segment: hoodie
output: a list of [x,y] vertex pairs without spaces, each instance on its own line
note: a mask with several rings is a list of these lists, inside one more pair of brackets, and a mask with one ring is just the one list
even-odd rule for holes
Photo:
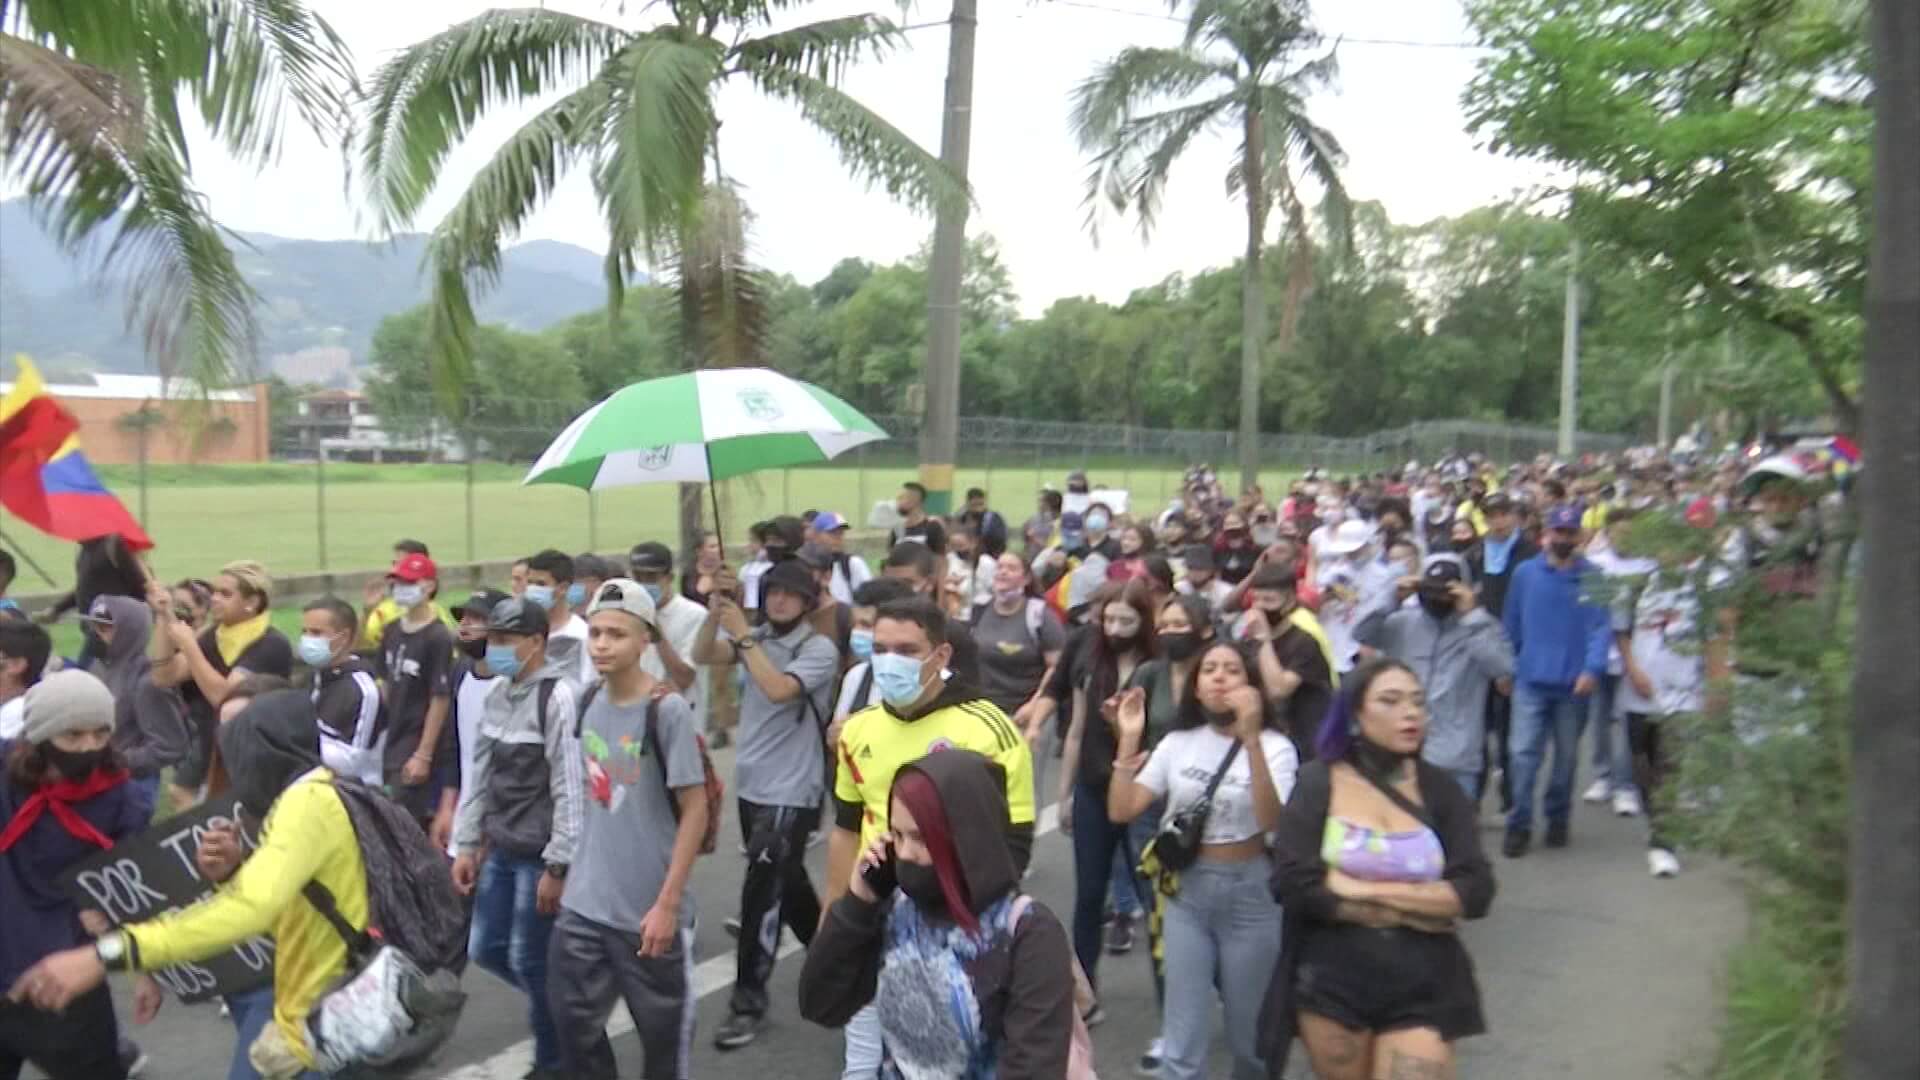
[[113,638],[107,648],[102,680],[115,698],[116,719],[111,743],[131,774],[141,779],[156,776],[162,768],[184,761],[192,747],[185,700],[177,688],[161,687],[152,679],[148,647],[152,633],[152,612],[146,603],[123,596],[107,595],[100,598],[113,620]]
[[1588,576],[1599,577],[1599,567],[1582,557],[1563,569],[1553,567],[1544,553],[1524,562],[1514,571],[1504,607],[1503,624],[1516,652],[1515,680],[1550,693],[1568,695],[1579,676],[1586,673],[1598,679],[1606,674],[1612,639],[1610,614],[1606,606],[1590,601],[1585,594]]
[[1032,754],[1025,739],[997,706],[975,687],[951,678],[927,708],[911,717],[902,716],[886,703],[874,704],[847,717],[834,750],[838,763],[834,786],[835,826],[859,834],[862,849],[887,831],[892,779],[901,768],[944,748],[971,750],[996,763],[1004,780],[1003,798],[1009,807],[1005,840],[1017,865],[1024,869],[1031,855],[1036,811]]
[[[903,1075],[899,1062],[911,1060],[916,1074],[964,1077],[970,1080],[1056,1080],[1066,1074],[1074,1023],[1074,963],[1067,933],[1056,915],[1035,901],[1016,923],[1011,917],[1020,872],[1004,838],[1008,812],[1002,771],[985,756],[962,750],[943,750],[904,766],[931,779],[945,810],[956,855],[981,932],[973,936],[921,910],[898,891],[872,904],[849,892],[834,903],[808,950],[799,988],[801,1014],[813,1022],[839,1028],[870,1003],[877,1003],[886,1035],[882,1077]],[[979,1020],[972,1032],[962,1030],[951,1009]],[[972,1003],[963,1002],[953,990],[971,991]]]
[[577,698],[571,681],[578,668],[570,656],[563,663],[548,659],[532,678],[500,684],[487,696],[472,750],[473,780],[464,786],[455,819],[454,842],[463,855],[484,846],[520,858],[537,858],[549,865],[569,865],[581,830],[585,777],[577,734]]

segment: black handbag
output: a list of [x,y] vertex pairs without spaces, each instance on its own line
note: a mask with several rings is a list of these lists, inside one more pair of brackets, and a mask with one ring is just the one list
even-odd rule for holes
[[1156,858],[1164,868],[1177,872],[1182,871],[1192,865],[1198,857],[1213,797],[1225,774],[1242,748],[1240,740],[1236,739],[1212,776],[1201,798],[1178,811],[1164,824],[1154,838],[1153,847]]

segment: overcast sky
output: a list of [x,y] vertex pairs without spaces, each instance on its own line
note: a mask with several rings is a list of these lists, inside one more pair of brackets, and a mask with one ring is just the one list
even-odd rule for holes
[[[1223,179],[1237,137],[1225,131],[1195,145],[1174,173],[1155,232],[1144,243],[1131,223],[1107,222],[1097,248],[1084,227],[1085,162],[1068,131],[1069,92],[1105,59],[1129,44],[1176,44],[1181,30],[1153,0],[980,0],[971,174],[978,202],[969,230],[991,232],[1000,243],[1024,311],[1033,315],[1061,296],[1093,295],[1113,302],[1168,275],[1228,263],[1244,247],[1244,212],[1224,192]],[[1459,103],[1478,50],[1376,43],[1378,39],[1441,44],[1472,40],[1457,0],[1322,0],[1322,29],[1341,38],[1339,87],[1311,102],[1314,117],[1342,140],[1349,155],[1345,181],[1355,199],[1380,199],[1397,222],[1419,222],[1499,199],[1538,180],[1538,169],[1478,150],[1465,130]],[[811,283],[846,255],[888,262],[913,252],[931,232],[931,222],[846,177],[831,146],[786,105],[762,99],[742,83],[722,95],[723,159],[757,216],[753,242],[761,264]],[[314,239],[369,237],[368,218],[342,192],[339,156],[303,133],[264,176],[207,151],[196,160],[195,177],[229,227]],[[910,30],[906,49],[849,75],[846,89],[931,150],[938,150],[947,36],[944,24]],[[487,8],[475,0],[311,0],[350,45],[367,73],[402,47]],[[522,239],[552,238],[604,251],[605,237],[585,174],[575,174],[531,223]],[[482,161],[535,106],[499,112],[454,155],[416,227],[434,226]],[[907,25],[944,19],[946,8],[928,2],[901,14],[891,3],[821,0],[804,6],[794,22],[876,10]],[[640,28],[658,17],[639,2],[570,0],[550,5]]]

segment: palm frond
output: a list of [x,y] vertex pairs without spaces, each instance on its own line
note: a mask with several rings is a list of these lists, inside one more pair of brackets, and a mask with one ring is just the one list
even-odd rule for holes
[[807,73],[824,81],[837,83],[845,68],[861,59],[880,59],[904,41],[904,35],[889,21],[870,14],[825,20],[747,40],[729,51],[730,68],[741,71],[772,66]]
[[848,170],[911,206],[924,210],[947,205],[965,205],[972,197],[964,179],[890,123],[841,90],[810,74],[772,65],[754,65],[745,72],[763,92],[797,105],[806,119],[833,142]]
[[207,128],[237,155],[263,163],[275,157],[283,117],[289,105],[324,143],[344,142],[352,131],[354,95],[359,90],[351,51],[327,21],[299,0],[161,0],[147,5],[150,20],[162,25],[148,32],[167,35],[164,58],[188,66],[173,73],[186,83]]
[[1163,98],[1181,99],[1216,79],[1234,80],[1233,69],[1186,49],[1150,48],[1126,48],[1075,89],[1069,125],[1083,151],[1109,150],[1117,133],[1137,112]]
[[679,315],[672,323],[674,340],[691,367],[756,366],[764,362],[771,321],[766,299],[764,273],[752,264],[748,242],[751,215],[731,184],[721,181],[708,186],[697,212],[684,221],[673,242],[665,267]]
[[1103,196],[1116,212],[1135,211],[1143,237],[1149,235],[1156,220],[1159,202],[1172,166],[1194,139],[1237,103],[1237,94],[1230,92],[1213,99],[1128,119],[1107,140],[1106,148],[1094,157],[1086,199],[1089,206],[1087,226],[1097,240],[1099,204]]
[[21,37],[0,32],[0,151],[4,151],[4,173],[22,183],[30,194],[53,195],[82,185],[95,188],[95,196],[117,207],[132,195],[131,163],[144,149],[145,115],[137,84]]
[[705,159],[719,126],[711,95],[720,71],[721,51],[711,39],[683,37],[672,31],[645,35],[616,56],[601,73],[611,95],[599,134],[599,160],[593,177],[612,239],[608,262],[609,301],[616,311],[625,286],[622,271],[665,250],[702,199]]
[[582,83],[632,39],[628,32],[605,23],[543,9],[490,11],[410,46],[380,68],[374,77],[367,126],[361,141],[361,172],[384,229],[395,230],[408,224],[432,190],[446,157],[485,112],[496,106],[538,96],[562,86]]

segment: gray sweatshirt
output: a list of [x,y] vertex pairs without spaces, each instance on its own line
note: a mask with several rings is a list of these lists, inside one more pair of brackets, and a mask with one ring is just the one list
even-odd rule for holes
[[1476,768],[1481,764],[1486,702],[1490,682],[1514,674],[1514,651],[1501,626],[1486,610],[1477,607],[1464,616],[1452,613],[1438,620],[1419,607],[1405,607],[1369,616],[1356,630],[1356,640],[1408,665],[1414,670],[1427,696],[1429,727],[1421,758],[1434,766],[1450,770]]
[[[472,750],[473,777],[466,785],[455,816],[454,840],[457,850],[466,855],[482,847],[551,864],[570,865],[581,830],[583,767],[577,733],[577,696],[570,681],[572,670],[550,660],[536,674],[495,686],[486,698]],[[550,683],[543,711],[541,684]]]

